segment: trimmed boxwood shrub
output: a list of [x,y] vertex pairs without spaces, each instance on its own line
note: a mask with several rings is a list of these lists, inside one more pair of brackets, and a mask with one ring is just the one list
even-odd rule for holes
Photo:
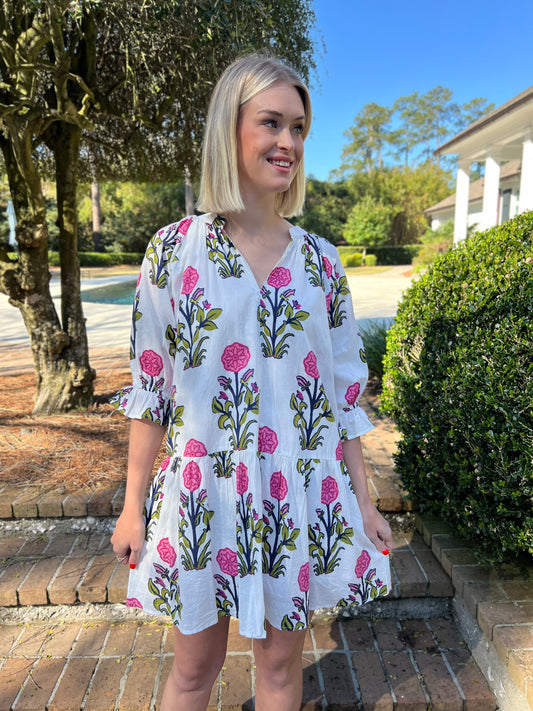
[[395,420],[401,436],[396,462],[404,483],[421,507],[452,523],[461,535],[473,541],[484,562],[494,564],[533,550],[533,213],[526,213],[496,228],[476,235],[437,259],[425,276],[413,283],[400,302],[397,317],[388,337],[382,407]]
[[341,255],[341,262],[344,267],[358,267],[362,266],[363,260],[363,254],[355,252]]
[[364,265],[367,266],[376,266],[377,264],[377,256],[373,254],[367,254],[364,259]]

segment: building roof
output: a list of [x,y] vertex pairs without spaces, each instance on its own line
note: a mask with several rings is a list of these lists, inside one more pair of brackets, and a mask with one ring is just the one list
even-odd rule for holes
[[454,145],[459,143],[470,136],[478,132],[482,129],[525,105],[533,101],[533,85],[491,112],[477,120],[434,151],[435,154],[448,153],[454,153],[452,149]]
[[[520,160],[511,160],[501,166],[500,173],[500,181],[513,178],[520,174]],[[443,210],[448,209],[455,206],[456,198],[456,194],[454,193],[424,211],[428,215]],[[469,191],[469,204],[483,198],[484,184],[484,177],[470,184]]]

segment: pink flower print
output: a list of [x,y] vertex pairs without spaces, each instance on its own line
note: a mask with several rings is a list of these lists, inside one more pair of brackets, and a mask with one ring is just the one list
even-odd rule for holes
[[160,540],[157,546],[157,550],[159,554],[162,561],[172,567],[173,567],[176,561],[177,556],[175,551],[173,547],[170,543],[168,537]]
[[138,599],[134,597],[130,597],[132,598],[127,598],[126,602],[126,606],[129,607],[142,609],[142,605]]
[[145,350],[141,355],[139,360],[142,371],[150,376],[155,377],[159,375],[163,368],[163,361],[160,355],[152,350]]
[[136,286],[138,287],[141,281],[142,275],[140,271],[138,277],[138,278]]
[[219,549],[216,559],[222,572],[235,578],[238,574],[238,560],[237,553],[229,548]]
[[203,443],[194,439],[190,439],[186,444],[184,450],[184,456],[191,457],[201,457],[207,455],[207,449]]
[[355,570],[355,574],[357,578],[362,578],[364,574],[370,563],[371,559],[369,553],[364,549],[359,556],[356,563]]
[[277,472],[273,472],[270,483],[270,493],[272,497],[279,501],[284,499],[288,492],[288,487],[287,482],[281,471]]
[[286,286],[290,283],[291,279],[291,274],[290,270],[283,267],[276,267],[270,274],[267,280],[267,284],[272,287],[276,289],[282,288]]
[[356,382],[349,386],[345,394],[345,399],[348,405],[354,405],[360,392],[360,383]]
[[258,435],[258,451],[264,453],[274,453],[278,445],[278,439],[275,431],[266,426],[264,426],[259,428]]
[[246,491],[248,487],[248,469],[246,465],[242,462],[237,465],[236,470],[236,486],[238,495],[243,495]]
[[236,342],[229,345],[225,348],[221,358],[222,363],[225,369],[230,372],[236,373],[246,367],[250,358],[250,352],[247,346]]
[[170,461],[170,457],[166,457],[162,462],[160,468],[162,471],[166,471],[167,467],[168,468]]
[[343,453],[342,440],[339,440],[339,442],[336,449],[336,460],[339,461],[343,460]]
[[303,361],[305,371],[308,376],[317,380],[320,376],[317,366],[316,354],[312,351],[310,351]]
[[299,587],[302,592],[307,592],[310,586],[309,581],[309,564],[308,562],[301,566],[298,576],[298,583]]
[[245,383],[253,376],[254,372],[254,369],[248,369],[243,375],[240,382]]
[[187,489],[192,492],[198,489],[200,485],[202,477],[201,472],[198,466],[195,461],[190,461],[185,467],[183,471],[183,478],[184,484]]
[[328,476],[322,481],[321,498],[321,503],[325,505],[331,504],[338,496],[338,486],[336,480],[332,476]]
[[326,305],[328,313],[330,311],[332,296],[332,291],[330,291],[326,296]]
[[323,256],[322,259],[323,266],[325,271],[328,278],[328,279],[331,278],[332,272],[332,267],[331,263],[327,257]]
[[183,281],[182,286],[181,293],[187,295],[191,294],[195,287],[197,283],[199,276],[197,271],[192,266],[188,266],[185,270],[183,276]]
[[187,219],[183,220],[180,224],[178,228],[178,233],[184,235],[187,233],[190,226],[194,218],[190,217]]

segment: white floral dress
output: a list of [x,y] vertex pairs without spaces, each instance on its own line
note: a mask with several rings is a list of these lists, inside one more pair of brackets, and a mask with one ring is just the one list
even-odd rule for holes
[[210,214],[188,218],[160,230],[150,242],[142,267],[134,303],[130,358],[134,384],[113,396],[113,404],[130,418],[144,418],[168,426],[168,454],[154,478],[145,508],[146,538],[139,564],[130,574],[127,604],[169,616],[183,633],[195,633],[216,623],[219,617],[229,615],[239,618],[241,635],[254,638],[265,637],[265,619],[278,629],[295,630],[307,627],[309,610],[336,605],[357,605],[387,594],[390,588],[389,561],[364,534],[360,513],[342,457],[341,440],[360,436],[373,428],[357,401],[367,379],[367,369],[346,280],[336,248],[323,239],[292,226],[286,251],[261,289],[248,265],[224,231],[224,219]]

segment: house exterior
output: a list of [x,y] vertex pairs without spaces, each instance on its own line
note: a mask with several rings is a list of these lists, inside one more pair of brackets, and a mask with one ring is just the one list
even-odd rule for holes
[[[432,227],[437,227],[448,219],[454,218],[454,243],[459,242],[466,237],[468,226],[475,225],[477,230],[484,230],[501,223],[527,210],[533,210],[533,86],[474,123],[437,149],[437,155],[456,154],[458,163],[456,193],[428,209],[425,213],[432,218]],[[470,170],[473,162],[485,162],[485,176],[480,180],[470,183]]]
[[[496,225],[500,224],[517,215],[519,210],[520,168],[520,160],[512,160],[502,165],[500,172],[500,183]],[[469,184],[467,223],[467,228],[480,229],[483,219],[483,199],[485,178],[482,178]],[[425,211],[426,215],[431,219],[431,229],[438,229],[441,225],[455,218],[456,194],[454,193]]]

